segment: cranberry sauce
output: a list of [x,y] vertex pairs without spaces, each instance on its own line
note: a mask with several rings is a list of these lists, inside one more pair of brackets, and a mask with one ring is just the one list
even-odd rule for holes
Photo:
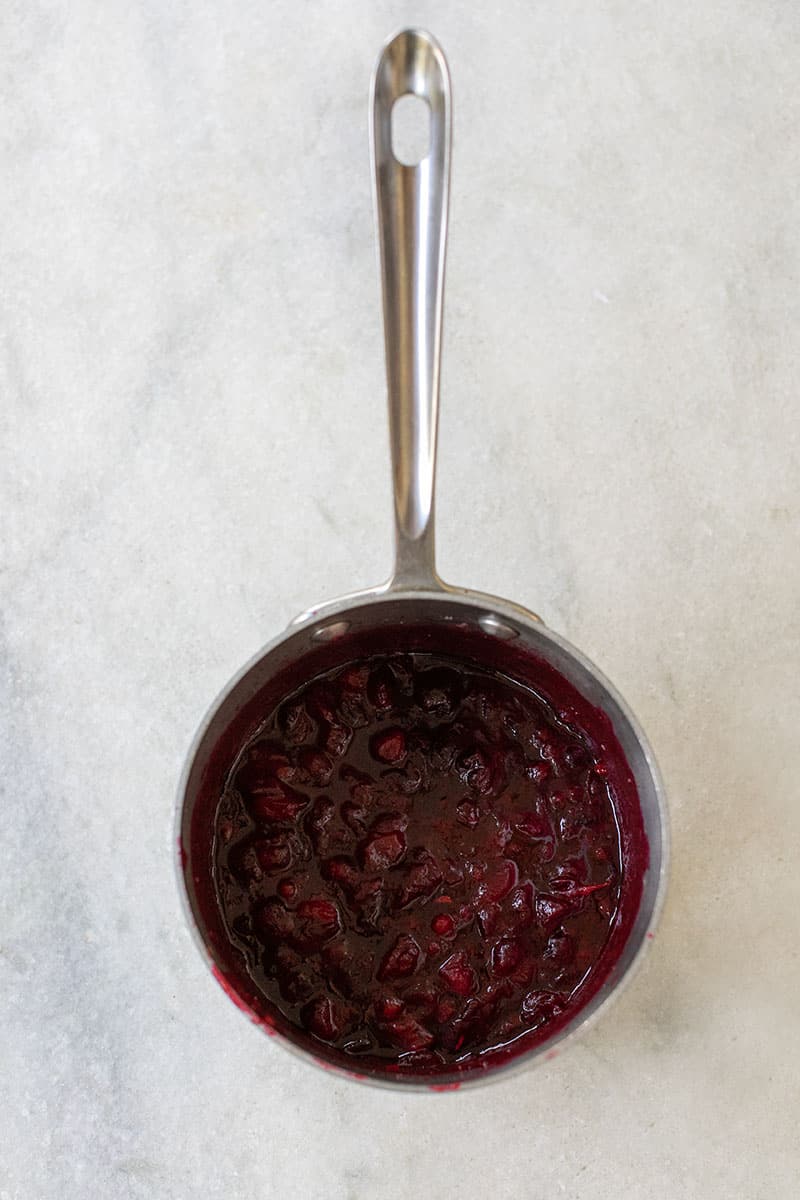
[[[600,737],[544,691],[456,657],[413,651],[372,654],[323,671],[268,710],[229,768],[214,817],[212,867],[216,902],[225,936],[243,965],[240,973],[283,1028],[308,1048],[355,1071],[434,1075],[486,1066],[527,1048],[567,1022],[607,976],[620,949],[607,959],[613,930],[619,931],[627,855],[615,808],[619,779],[636,790],[614,734]],[[633,912],[638,901],[646,849],[631,885]]]

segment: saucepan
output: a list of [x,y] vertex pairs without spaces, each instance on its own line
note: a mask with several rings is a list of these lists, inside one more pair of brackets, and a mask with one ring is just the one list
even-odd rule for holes
[[[445,255],[451,148],[451,85],[443,50],[428,33],[410,28],[393,37],[382,49],[372,80],[371,135],[382,284],[395,522],[395,561],[391,578],[384,584],[312,606],[263,649],[227,685],[204,718],[190,750],[180,784],[177,815],[178,873],[189,922],[205,960],[231,997],[263,1029],[297,1054],[347,1074],[395,1088],[438,1087],[500,1078],[533,1062],[550,1058],[604,1011],[632,974],[654,932],[665,890],[668,846],[665,798],[655,759],[639,723],[619,693],[592,662],[521,604],[444,583],[437,573],[434,554],[434,493]],[[513,676],[523,674],[528,658],[558,672],[589,704],[604,714],[626,758],[635,784],[649,856],[636,909],[620,937],[623,943],[612,971],[575,1017],[521,1055],[489,1071],[419,1079],[362,1072],[321,1049],[313,1050],[293,1037],[258,996],[227,937],[208,885],[214,812],[226,769],[271,697],[276,701],[297,685],[388,636],[408,648],[445,649],[469,644],[470,657]],[[429,108],[429,146],[421,161],[410,165],[396,159],[392,141],[392,108],[407,93],[423,99]]]

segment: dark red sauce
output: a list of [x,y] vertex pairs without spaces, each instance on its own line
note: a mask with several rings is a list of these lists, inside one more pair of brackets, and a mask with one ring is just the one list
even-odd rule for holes
[[225,739],[216,766],[218,792],[194,843],[208,864],[208,882],[194,870],[203,906],[215,909],[217,936],[232,964],[224,979],[255,1015],[334,1064],[361,1073],[435,1077],[489,1067],[542,1041],[572,1018],[610,974],[636,915],[648,855],[634,781],[609,722],[551,668],[525,655],[526,672],[512,668],[513,650],[489,670],[477,658],[435,652],[404,631],[395,652],[374,652],[322,667],[309,682],[250,706],[246,736]]

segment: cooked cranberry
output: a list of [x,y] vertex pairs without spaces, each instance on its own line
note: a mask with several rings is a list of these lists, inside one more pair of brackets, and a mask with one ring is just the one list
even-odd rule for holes
[[315,786],[324,787],[330,782],[333,771],[333,764],[328,755],[321,751],[310,748],[306,748],[299,753],[298,760],[301,766],[307,773],[311,781]]
[[344,756],[352,740],[353,731],[345,725],[337,724],[329,724],[324,737],[324,747],[328,754],[335,758]]
[[451,991],[459,995],[466,996],[475,990],[477,986],[475,973],[470,965],[465,952],[457,951],[449,957],[439,969],[439,973]]
[[502,912],[501,908],[498,904],[490,903],[484,903],[478,910],[477,915],[479,927],[484,939],[489,940],[497,932],[502,919]]
[[283,834],[276,834],[271,836],[258,837],[240,843],[231,854],[230,862],[236,876],[244,881],[261,881],[265,874],[275,874],[283,872],[292,864],[292,848],[289,838]]
[[335,904],[321,896],[298,903],[296,910],[296,923],[295,940],[305,949],[310,950],[319,947],[339,932],[340,926],[339,912]]
[[442,881],[442,873],[436,861],[425,851],[420,856],[421,860],[412,865],[407,872],[404,884],[400,894],[400,902],[403,907],[423,897],[429,897],[438,888]]
[[470,800],[464,800],[456,807],[456,814],[459,821],[463,824],[470,828],[475,828],[480,820],[481,812],[479,806]]
[[549,938],[543,957],[551,959],[560,965],[568,964],[574,960],[576,953],[576,944],[573,938],[565,933],[555,933]]
[[328,985],[350,1001],[360,989],[360,982],[365,973],[371,973],[373,956],[359,947],[354,951],[346,941],[337,937],[325,945],[320,956],[320,969]]
[[268,900],[254,910],[254,922],[262,937],[273,942],[280,942],[292,938],[295,930],[295,924],[293,914],[287,910],[282,901],[275,897]]
[[415,694],[422,709],[427,715],[440,718],[454,717],[462,692],[462,678],[458,672],[450,667],[439,666],[417,672]]
[[382,783],[388,792],[395,792],[405,796],[415,795],[423,787],[424,781],[422,772],[415,763],[408,761],[402,770],[385,771],[382,775]]
[[383,1020],[394,1020],[401,1014],[405,1007],[404,1001],[395,996],[379,997],[375,1003],[375,1010],[378,1017]]
[[318,797],[314,803],[308,818],[308,830],[313,848],[320,857],[329,854],[337,840],[334,823],[335,811],[335,804],[327,797]]
[[490,864],[486,871],[484,880],[478,889],[480,898],[491,903],[502,900],[513,887],[517,879],[518,871],[517,864],[504,858],[498,862]]
[[[455,861],[451,858],[446,858],[442,865],[443,875],[443,879],[446,886],[452,886],[463,882],[465,873],[465,864]],[[440,896],[437,902],[451,902],[449,897]]]
[[520,1007],[520,1015],[523,1022],[527,1025],[539,1025],[552,1019],[563,1011],[565,1004],[565,998],[556,993],[545,991],[529,992],[524,998]]
[[541,784],[552,775],[552,768],[551,764],[543,760],[529,764],[524,771],[527,777],[537,783]]
[[301,1015],[306,1028],[315,1036],[328,1042],[335,1041],[341,1036],[345,1022],[342,1009],[329,997],[320,997],[307,1004],[303,1009]]
[[292,824],[308,804],[308,798],[280,781],[274,775],[255,783],[245,790],[249,801],[248,808],[255,819],[266,824]]
[[406,755],[406,741],[404,732],[399,729],[390,729],[375,735],[371,740],[371,750],[373,757],[384,763],[391,764],[397,764],[403,761]]
[[514,820],[513,826],[516,833],[527,839],[534,840],[551,837],[553,833],[552,826],[549,819],[534,811],[522,814]]
[[367,686],[367,696],[378,714],[385,714],[393,708],[395,702],[397,689],[395,678],[388,666],[381,666],[371,673]]
[[385,1028],[391,1043],[403,1051],[415,1051],[425,1049],[431,1046],[435,1040],[434,1034],[423,1026],[420,1022],[409,1015],[404,1015],[394,1021],[388,1022]]
[[384,886],[381,879],[362,879],[352,894],[350,907],[356,918],[356,925],[360,932],[380,931],[386,905],[386,896]]
[[522,945],[517,938],[508,938],[500,940],[493,946],[491,959],[494,975],[503,976],[511,975],[523,959],[524,953]]
[[400,935],[384,957],[379,967],[377,974],[380,980],[395,980],[412,975],[416,969],[420,955],[420,948],[414,938],[408,935]]
[[344,691],[358,694],[364,693],[370,674],[370,668],[368,663],[353,663],[343,667],[338,676],[339,681]]
[[312,740],[316,734],[317,728],[306,707],[302,702],[294,702],[286,705],[279,716],[279,724],[286,742],[290,746],[297,746]]
[[460,1052],[484,1043],[489,1036],[492,1029],[499,1004],[498,997],[487,996],[469,998],[461,1015],[452,1022],[449,1027],[442,1030],[442,1039],[447,1049],[455,1056]]
[[534,888],[530,882],[526,882],[514,889],[509,898],[510,917],[513,928],[522,929],[532,924],[534,917]]
[[346,825],[358,836],[362,835],[366,830],[369,819],[369,815],[366,809],[353,801],[347,801],[342,805],[341,812],[341,816]]
[[536,897],[535,906],[536,919],[547,933],[556,928],[571,911],[571,906],[569,902],[551,895],[541,895]]
[[293,1004],[301,1003],[309,999],[319,987],[321,983],[320,979],[308,969],[301,964],[293,964],[278,972],[278,983],[281,995]]
[[332,880],[348,891],[355,890],[362,878],[353,861],[343,857],[337,856],[328,859],[322,863],[322,870],[325,877]]
[[372,833],[361,848],[361,858],[364,869],[370,872],[376,872],[384,870],[398,863],[404,855],[406,850],[406,841],[402,832],[388,832],[386,833]]
[[439,989],[432,984],[419,983],[415,980],[409,989],[405,991],[404,996],[407,1008],[417,1017],[427,1022],[435,1016],[439,995]]
[[397,833],[404,833],[408,827],[408,817],[406,813],[402,812],[390,812],[376,819],[372,827],[372,832],[376,834]]

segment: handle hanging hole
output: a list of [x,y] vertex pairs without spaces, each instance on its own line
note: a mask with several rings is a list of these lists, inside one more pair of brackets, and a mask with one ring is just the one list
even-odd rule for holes
[[415,166],[427,156],[430,146],[430,130],[431,114],[428,102],[423,98],[408,92],[396,100],[392,107],[391,120],[391,138],[393,155],[402,165]]

